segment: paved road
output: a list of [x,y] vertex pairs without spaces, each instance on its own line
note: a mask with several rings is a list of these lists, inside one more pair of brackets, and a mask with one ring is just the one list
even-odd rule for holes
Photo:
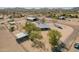
[[[65,23],[63,22],[59,22],[58,20],[58,24],[59,23],[70,26],[74,29],[73,33],[66,39],[67,41],[66,40],[66,45],[69,50],[68,51],[70,50],[72,46],[75,41],[77,36],[79,36],[78,32],[79,34],[79,25],[74,25]],[[76,51],[76,50],[75,49],[75,51]]]

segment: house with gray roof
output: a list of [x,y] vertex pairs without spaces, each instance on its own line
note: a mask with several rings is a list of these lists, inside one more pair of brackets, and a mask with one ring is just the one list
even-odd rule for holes
[[49,30],[50,28],[46,23],[36,22],[36,26],[42,30]]

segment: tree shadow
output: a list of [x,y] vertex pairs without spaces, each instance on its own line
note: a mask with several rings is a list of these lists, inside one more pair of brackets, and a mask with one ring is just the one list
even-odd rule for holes
[[60,44],[50,50],[52,50],[52,52],[63,52],[63,49],[66,49],[66,45],[63,43]]
[[32,47],[34,47],[40,49],[40,48],[44,50],[45,51],[46,50],[45,45],[44,43],[38,40],[37,40],[33,41],[33,43]]
[[62,52],[60,48],[58,47],[53,47],[55,48],[51,48],[52,52]]

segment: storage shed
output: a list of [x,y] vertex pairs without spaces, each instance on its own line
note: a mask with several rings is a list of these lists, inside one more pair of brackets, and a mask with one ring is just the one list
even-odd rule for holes
[[36,26],[40,28],[42,30],[49,30],[50,29],[48,25],[45,23],[36,23]]
[[33,16],[28,16],[27,19],[29,21],[37,21],[39,19],[37,17]]
[[17,34],[16,35],[16,41],[19,43],[21,43],[27,40],[28,38],[28,34],[25,32],[21,32]]
[[61,20],[65,20],[65,16],[59,16],[60,21]]

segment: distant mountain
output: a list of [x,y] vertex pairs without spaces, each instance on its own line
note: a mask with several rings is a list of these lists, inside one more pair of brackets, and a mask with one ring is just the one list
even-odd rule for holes
[[70,12],[79,11],[79,7],[69,8],[71,7],[67,7],[61,8],[63,7],[59,8],[58,7],[56,8],[50,8],[52,7],[48,8],[26,8],[17,7],[13,8],[0,8],[0,12],[2,13],[6,13],[4,12],[8,13],[11,12],[9,13],[14,12],[32,12],[41,13],[39,12],[45,13],[50,12],[57,13],[61,12],[65,13],[66,12]]
[[72,8],[72,10],[77,11],[79,11],[79,7],[76,7]]

